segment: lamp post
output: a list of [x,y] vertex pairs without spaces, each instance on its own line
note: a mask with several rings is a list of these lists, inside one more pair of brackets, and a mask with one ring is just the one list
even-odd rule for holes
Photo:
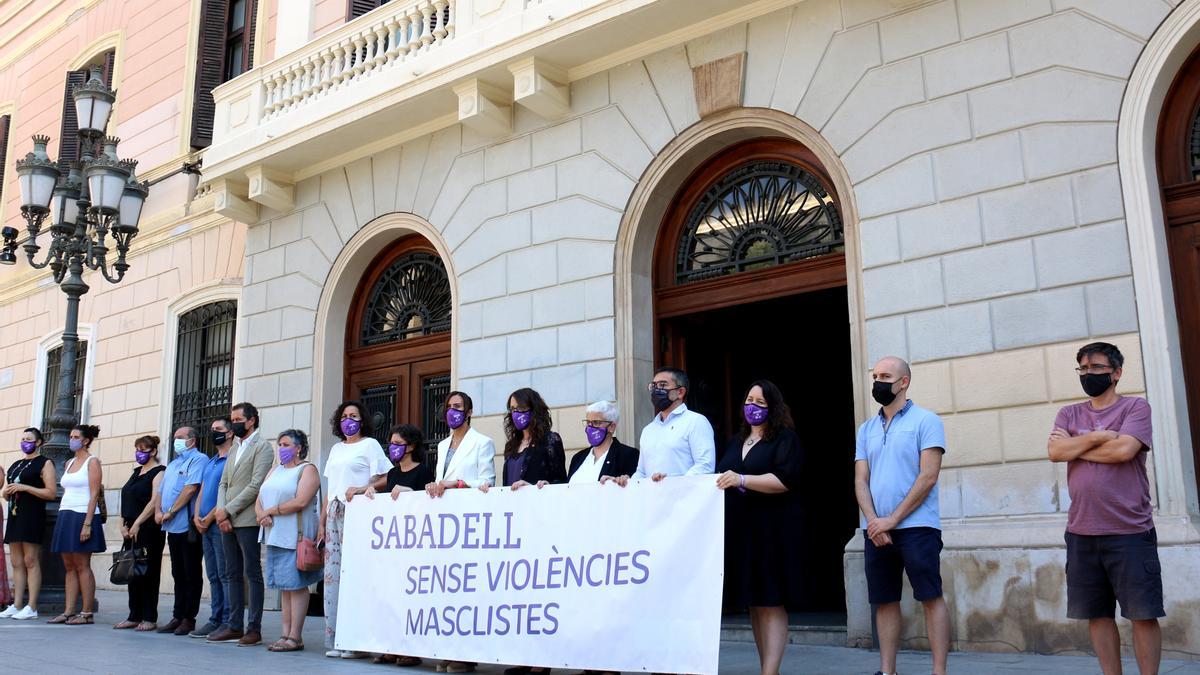
[[[36,269],[48,268],[67,299],[58,392],[50,420],[51,434],[41,453],[54,461],[59,477],[70,454],[68,433],[78,421],[75,416],[76,357],[78,350],[78,322],[80,298],[90,290],[83,277],[84,270],[97,271],[110,283],[120,283],[129,267],[126,258],[133,238],[137,235],[142,206],[149,192],[149,185],[134,178],[136,161],[117,159],[116,150],[120,139],[103,137],[117,93],[102,82],[99,69],[92,69],[89,80],[72,91],[77,115],[80,159],[67,165],[56,163],[46,155],[47,136],[33,136],[34,150],[16,164],[27,236],[23,248],[30,265]],[[62,603],[63,569],[55,554],[43,559],[44,579],[42,604],[49,608]],[[0,231],[3,241],[0,251],[0,264],[15,265],[19,231],[11,226]],[[38,238],[48,218],[50,241],[40,261]],[[48,527],[52,528],[57,516],[57,499],[48,510]],[[116,246],[116,260],[109,262],[110,243]]]

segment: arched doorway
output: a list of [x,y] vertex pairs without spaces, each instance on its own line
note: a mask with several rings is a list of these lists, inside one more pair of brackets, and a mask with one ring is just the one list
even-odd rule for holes
[[843,546],[853,536],[857,514],[853,493],[854,385],[846,271],[844,216],[834,184],[816,156],[803,145],[784,138],[760,138],[731,145],[710,155],[682,184],[665,213],[655,245],[653,272],[656,362],[686,369],[692,382],[688,405],[713,421],[719,454],[739,427],[742,398],[751,381],[764,377],[778,384],[792,408],[807,453],[806,478],[792,532],[782,533],[793,545],[792,564],[796,578],[806,580],[804,603],[788,609],[804,613],[844,613]]
[[396,241],[382,250],[371,262],[359,283],[347,318],[344,387],[346,398],[362,401],[374,419],[377,439],[386,446],[387,432],[396,423],[416,424],[426,436],[427,462],[436,462],[436,441],[449,433],[444,421],[437,414],[438,407],[450,389],[450,367],[452,300],[450,283],[445,265],[432,245],[420,235],[410,235]]
[[1168,254],[1180,335],[1181,357],[1185,380],[1192,441],[1192,450],[1196,465],[1200,466],[1200,369],[1200,48],[1189,56],[1171,85],[1160,117],[1157,139],[1157,163],[1162,195]]

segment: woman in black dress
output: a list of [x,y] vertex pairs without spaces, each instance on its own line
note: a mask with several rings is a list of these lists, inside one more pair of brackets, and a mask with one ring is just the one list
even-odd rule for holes
[[566,483],[566,467],[565,452],[560,436],[552,430],[552,420],[548,406],[538,392],[530,388],[523,388],[515,391],[509,396],[508,405],[509,414],[503,419],[506,436],[502,484],[515,490],[528,485],[535,485],[540,488],[548,484]]
[[725,605],[748,607],[763,675],[778,675],[787,639],[787,616],[785,605],[798,594],[801,580],[790,578],[784,532],[789,510],[803,467],[804,452],[794,429],[790,411],[777,387],[768,380],[757,380],[750,388],[743,407],[744,424],[740,435],[731,440],[719,462],[717,486],[726,492]]
[[[427,466],[423,435],[417,427],[407,424],[401,424],[392,428],[386,452],[394,467],[387,473],[387,489],[395,501],[402,492],[424,491],[426,485],[434,481],[434,472]],[[421,665],[422,659],[412,656],[389,654],[381,654],[374,659],[374,663],[392,663],[406,667]],[[375,488],[370,486],[363,491],[368,498],[374,498]]]
[[26,428],[21,439],[22,459],[13,462],[6,473],[6,481],[1,493],[9,504],[9,515],[3,543],[8,543],[13,572],[14,602],[10,608],[16,608],[8,618],[24,620],[37,618],[38,600],[41,583],[40,555],[45,536],[47,502],[56,498],[57,475],[54,463],[39,453],[43,443],[42,433],[37,428]]
[[131,580],[127,587],[129,611],[127,619],[115,625],[115,629],[135,629],[141,632],[156,631],[157,613],[162,560],[165,537],[154,517],[153,495],[159,491],[165,467],[158,461],[159,437],[147,435],[135,440],[135,461],[137,465],[121,492],[121,533],[126,546],[147,549],[147,574]]

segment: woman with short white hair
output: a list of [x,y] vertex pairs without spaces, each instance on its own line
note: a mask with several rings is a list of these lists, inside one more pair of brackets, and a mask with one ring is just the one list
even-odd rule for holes
[[587,406],[583,422],[589,446],[589,450],[578,452],[572,457],[568,474],[568,483],[575,484],[598,481],[603,478],[630,475],[637,470],[639,451],[620,442],[615,435],[619,420],[619,409],[614,401],[602,400]]

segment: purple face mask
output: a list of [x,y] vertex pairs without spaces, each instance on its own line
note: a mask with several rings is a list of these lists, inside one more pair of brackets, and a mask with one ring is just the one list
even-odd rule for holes
[[608,434],[608,430],[607,427],[597,427],[587,426],[585,429],[585,434],[591,447],[597,447],[603,443]]
[[[296,447],[282,446],[279,449],[279,456],[280,464],[285,465],[293,461],[296,455]],[[343,420],[344,423],[347,420]]]
[[512,411],[510,414],[514,427],[519,431],[523,431],[529,426],[532,417],[532,413],[528,411],[524,412],[518,411]]
[[83,448],[83,443],[82,439],[76,439],[72,438],[74,439],[69,439],[69,446],[72,451],[77,452]]
[[769,409],[752,403],[748,403],[743,406],[743,413],[745,421],[752,426],[757,426],[762,424],[767,420],[769,413]]
[[391,443],[388,449],[390,459],[394,462],[398,462],[403,458],[407,451],[407,444],[401,444]]
[[343,418],[340,423],[340,429],[347,438],[357,435],[361,429],[361,421],[350,418]]
[[136,450],[135,453],[135,460],[137,464],[141,465],[145,465],[148,461],[150,457],[150,453],[146,451]]
[[445,415],[448,426],[452,429],[457,429],[465,423],[467,417],[465,412],[461,410],[451,408],[446,410],[446,414]]
[[27,454],[31,454],[37,449],[37,445],[35,441],[20,441],[20,447],[23,453]]

